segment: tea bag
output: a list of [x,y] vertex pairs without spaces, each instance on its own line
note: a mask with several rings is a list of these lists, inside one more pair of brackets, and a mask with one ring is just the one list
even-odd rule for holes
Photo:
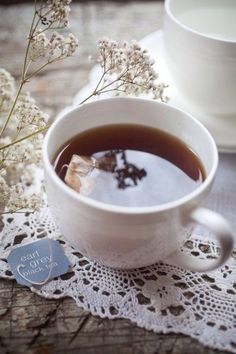
[[84,156],[73,154],[70,163],[67,167],[67,171],[64,180],[66,184],[76,191],[84,195],[88,195],[92,192],[96,177],[99,173],[99,170],[110,172],[111,171],[111,167],[113,163],[114,157],[104,157],[97,160],[94,157]]
[[93,179],[91,179],[91,174],[94,169],[98,167],[98,163],[96,161],[93,157],[84,156],[80,156],[75,154],[73,154],[70,162],[68,166],[67,167],[67,171],[64,180],[66,184],[79,193],[88,194],[90,193],[93,187]]

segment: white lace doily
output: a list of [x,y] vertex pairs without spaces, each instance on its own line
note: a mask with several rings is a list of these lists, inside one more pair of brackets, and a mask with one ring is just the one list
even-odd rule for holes
[[[5,256],[0,257],[0,276],[9,279],[13,278],[5,258],[9,250],[20,244],[25,244],[34,240],[49,236],[55,239],[59,239],[73,267],[70,272],[54,280],[40,288],[33,288],[36,293],[47,298],[72,297],[78,305],[98,316],[112,318],[122,317],[132,320],[140,326],[159,332],[167,333],[172,332],[187,334],[197,339],[206,345],[223,350],[229,350],[236,353],[236,252],[233,253],[229,261],[222,269],[207,274],[192,273],[167,264],[158,264],[148,267],[131,271],[112,270],[87,259],[63,240],[51,217],[49,209],[45,207],[40,213],[31,214],[5,215],[3,220],[4,226],[0,235],[1,239],[0,254]],[[231,221],[235,231],[236,197],[236,156],[225,155],[221,157],[220,166],[214,187],[207,205],[226,215]],[[191,253],[195,257],[216,257],[218,249],[215,245],[201,240],[200,234],[187,241],[183,248],[185,252]]]
[[[48,236],[55,239],[59,239],[72,266],[70,272],[51,281],[47,284],[40,288],[33,288],[34,292],[46,298],[59,298],[69,296],[73,298],[77,304],[93,314],[101,317],[116,318],[120,317],[129,319],[142,327],[159,332],[168,333],[172,332],[185,334],[197,339],[202,343],[211,347],[236,353],[236,250],[232,255],[228,262],[222,269],[206,274],[193,273],[167,264],[157,264],[144,268],[128,271],[114,270],[95,263],[82,255],[63,240],[51,217],[49,209],[45,207],[40,213],[30,214],[5,215],[3,219],[4,226],[0,235],[1,242],[0,249],[0,277],[12,279],[13,278],[6,260],[6,254],[14,247]],[[236,227],[236,155],[222,155],[215,183],[206,206],[211,208],[223,214],[231,223],[235,233]],[[199,228],[191,239],[183,247],[184,252],[190,253],[194,257],[216,257],[218,251],[217,246],[206,241],[207,234]]]

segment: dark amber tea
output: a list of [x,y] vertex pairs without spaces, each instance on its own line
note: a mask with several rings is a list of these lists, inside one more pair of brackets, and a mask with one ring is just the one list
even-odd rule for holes
[[197,155],[179,139],[155,128],[140,125],[122,124],[114,124],[90,129],[74,137],[63,146],[55,158],[55,170],[63,181],[69,168],[73,172],[75,171],[69,166],[73,155],[82,156],[87,161],[92,161],[93,165],[86,173],[75,176],[81,181],[85,181],[88,177],[89,187],[85,193],[81,190],[81,194],[85,194],[94,199],[109,204],[125,206],[151,206],[158,205],[176,200],[190,193],[202,183],[205,177],[204,169]]

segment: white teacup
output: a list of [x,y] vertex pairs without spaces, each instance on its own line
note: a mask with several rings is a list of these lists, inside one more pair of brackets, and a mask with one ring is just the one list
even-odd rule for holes
[[[216,172],[218,161],[218,154],[214,140],[202,124],[189,115],[171,106],[144,99],[126,98],[114,98],[97,101],[83,105],[66,114],[56,121],[49,130],[44,141],[43,156],[46,184],[46,190],[50,207],[63,236],[79,251],[90,258],[108,266],[119,268],[134,268],[149,265],[159,261],[164,261],[181,266],[190,270],[205,271],[214,269],[222,265],[228,258],[233,246],[233,238],[228,223],[219,215],[212,211],[199,207],[208,194]],[[207,176],[204,182],[192,192],[181,199],[168,203],[151,207],[126,207],[110,205],[91,199],[76,192],[66,185],[56,174],[52,164],[60,148],[69,140],[76,135],[86,130],[99,126],[119,123],[140,124],[146,126],[155,127],[178,137],[195,151],[199,156],[206,171]],[[179,248],[181,243],[191,235],[192,226],[199,223],[214,233],[212,237],[219,241],[222,253],[217,260],[200,260],[182,253]]]
[[165,7],[164,34],[164,40],[166,52],[166,61],[173,81],[187,109],[191,112],[197,115],[206,114],[216,120],[215,124],[217,124],[217,117],[221,118],[222,115],[229,120],[230,126],[233,126],[232,118],[236,124],[236,101],[235,97],[236,89],[236,0],[165,0]]

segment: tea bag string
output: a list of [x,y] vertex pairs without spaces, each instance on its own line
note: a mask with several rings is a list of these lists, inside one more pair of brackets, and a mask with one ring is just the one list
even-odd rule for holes
[[32,286],[37,285],[43,285],[47,283],[51,277],[52,272],[53,256],[52,244],[51,239],[48,238],[48,242],[49,256],[49,271],[46,278],[43,281],[39,282],[33,281],[28,278],[23,274],[22,275],[21,269],[25,267],[25,265],[21,264],[18,265],[16,269],[19,274],[23,279],[32,284]]
[[[93,169],[97,168],[101,168],[100,167],[99,163],[95,158],[87,156],[81,156],[73,154],[70,164],[63,164],[60,169],[58,174],[61,175],[62,171],[66,168],[70,170],[71,172],[76,173],[77,173],[82,176],[85,176],[90,173]],[[78,158],[81,159],[80,164],[80,166],[73,166],[72,168],[71,161],[72,163],[74,158]],[[81,160],[83,159],[87,159],[89,161]],[[81,166],[81,161],[83,161],[83,163]],[[85,168],[85,170],[82,169]]]

